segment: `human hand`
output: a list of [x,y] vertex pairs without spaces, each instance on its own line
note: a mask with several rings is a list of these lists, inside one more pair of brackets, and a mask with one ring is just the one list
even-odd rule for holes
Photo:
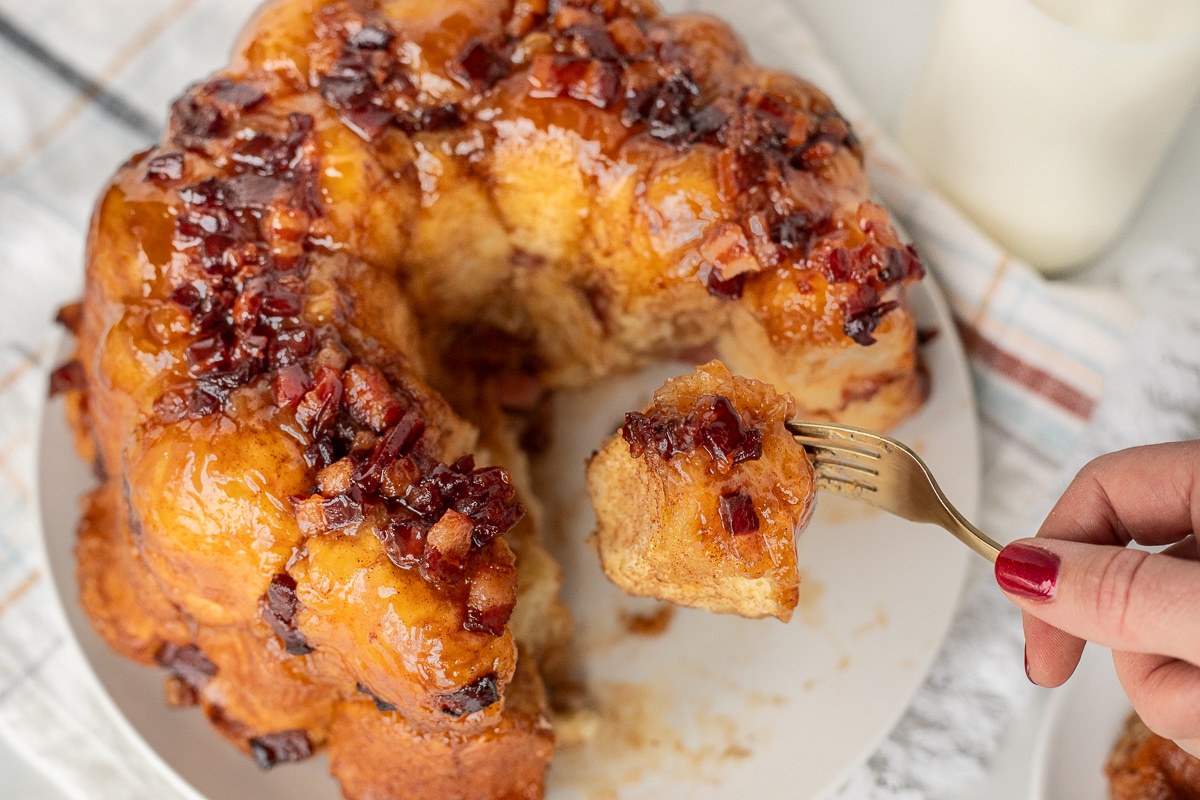
[[[1200,530],[1200,440],[1129,449],[1097,459],[1082,469],[1047,517],[1035,539],[1021,539],[1003,548],[994,570],[999,587],[1022,609],[1026,644],[1026,672],[1035,684],[1050,687],[1061,685],[1074,672],[1086,640],[1112,648],[1118,678],[1137,712],[1152,731],[1173,740],[1190,753],[1200,758],[1200,554],[1195,533]],[[1129,542],[1166,548],[1155,554],[1124,548]]]

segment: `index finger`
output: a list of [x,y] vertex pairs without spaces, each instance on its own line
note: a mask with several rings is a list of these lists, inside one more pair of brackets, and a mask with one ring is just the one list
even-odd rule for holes
[[1101,544],[1127,545],[1132,540],[1144,545],[1163,545],[1179,541],[1200,526],[1200,441],[1188,441],[1132,448],[1096,458],[1082,469],[1055,505],[1038,532],[1037,537]]

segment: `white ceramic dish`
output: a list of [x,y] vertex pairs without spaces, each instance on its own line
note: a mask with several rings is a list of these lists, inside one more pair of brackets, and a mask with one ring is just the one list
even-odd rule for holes
[[[687,367],[664,365],[633,378],[612,382],[594,391],[559,397],[556,445],[538,471],[549,519],[549,538],[568,575],[565,597],[576,617],[579,663],[601,714],[600,734],[586,746],[560,748],[549,777],[550,800],[760,798],[816,798],[836,787],[875,747],[899,717],[932,661],[954,612],[971,553],[939,529],[911,524],[835,498],[821,498],[817,515],[799,545],[804,578],[799,609],[790,625],[678,610],[661,636],[632,635],[622,616],[654,609],[656,605],[624,596],[605,580],[585,539],[593,524],[583,487],[582,462],[600,440],[618,426],[625,410],[641,406],[662,379]],[[74,637],[114,712],[144,745],[146,755],[189,797],[218,800],[332,800],[340,796],[321,759],[264,773],[214,734],[196,711],[170,711],[162,702],[160,673],[114,656],[93,632],[78,605],[72,553],[78,496],[92,483],[88,470],[75,458],[58,402],[49,403],[40,441],[39,486],[48,563]],[[970,517],[979,497],[978,435],[964,356],[942,299],[928,282],[914,296],[919,321],[940,331],[925,349],[934,387],[926,408],[895,433],[924,455],[951,499]]]
[[1048,702],[1035,747],[1030,793],[1031,800],[1108,800],[1108,787],[1103,772],[1104,765],[1131,709],[1117,678],[1109,649],[1089,644],[1076,671],[1065,686],[1057,690]]

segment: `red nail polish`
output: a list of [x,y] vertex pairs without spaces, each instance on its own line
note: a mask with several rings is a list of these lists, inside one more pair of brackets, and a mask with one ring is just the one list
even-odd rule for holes
[[997,583],[1007,593],[1032,600],[1049,600],[1054,596],[1059,569],[1060,561],[1056,555],[1044,549],[1022,544],[1011,544],[1003,549],[996,560],[994,573]]

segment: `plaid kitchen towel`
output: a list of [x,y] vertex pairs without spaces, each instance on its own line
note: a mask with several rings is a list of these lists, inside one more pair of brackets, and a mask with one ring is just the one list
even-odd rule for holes
[[[249,12],[240,0],[0,0],[0,277],[5,278],[0,300],[0,732],[73,797],[167,799],[179,796],[131,744],[94,693],[57,608],[41,558],[34,495],[36,424],[53,358],[52,312],[80,291],[83,240],[92,203],[115,166],[156,137],[171,98],[190,82],[220,66]],[[675,0],[668,8],[709,10],[733,21],[760,60],[806,75],[832,95],[866,144],[872,176],[880,196],[905,224],[948,298],[971,362],[985,453],[981,527],[1007,539],[1029,533],[1068,475],[1090,454],[1135,443],[1192,436],[1198,431],[1195,398],[1200,397],[1200,296],[1194,261],[1167,245],[1138,257],[1139,279],[1122,291],[1049,283],[999,250],[918,179],[846,87],[785,0],[758,0],[751,18],[738,0]],[[938,661],[905,716],[880,749],[838,793],[845,800],[927,798],[958,789],[980,773],[1006,724],[1031,692],[1021,672],[1019,618],[981,576],[967,595]],[[1139,323],[1139,307],[1154,310]]]

